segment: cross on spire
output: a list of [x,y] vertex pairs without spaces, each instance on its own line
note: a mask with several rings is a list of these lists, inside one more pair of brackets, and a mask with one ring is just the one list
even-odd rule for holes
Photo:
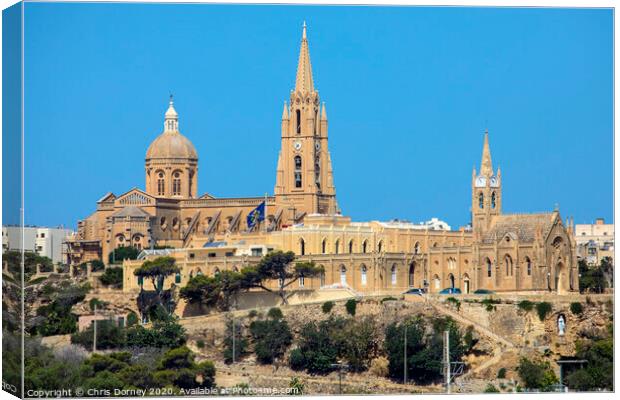
[[313,92],[314,90],[312,72],[307,35],[306,23],[304,22],[302,28],[302,39],[300,49],[296,79],[295,91],[300,92]]

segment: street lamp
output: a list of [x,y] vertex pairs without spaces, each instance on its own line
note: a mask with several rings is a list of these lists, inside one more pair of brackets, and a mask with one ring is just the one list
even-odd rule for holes
[[331,364],[331,367],[334,368],[338,370],[339,382],[339,394],[342,394],[342,379],[343,371],[348,369],[349,365],[348,364],[338,363],[335,363]]

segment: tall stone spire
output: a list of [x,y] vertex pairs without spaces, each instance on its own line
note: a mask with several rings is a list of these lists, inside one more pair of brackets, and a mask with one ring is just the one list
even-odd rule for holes
[[306,29],[306,24],[304,20],[303,26],[302,35],[296,79],[295,92],[313,92],[314,89],[311,64]]
[[493,175],[493,171],[491,155],[488,136],[488,130],[489,129],[485,130],[482,156],[480,174],[483,176],[489,177]]

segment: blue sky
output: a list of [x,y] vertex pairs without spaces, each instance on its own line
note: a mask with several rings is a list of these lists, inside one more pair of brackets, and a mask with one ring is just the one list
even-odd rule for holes
[[576,222],[588,222],[599,216],[613,219],[613,108],[612,10],[599,9],[559,9],[267,6],[105,4],[30,4],[26,4],[25,45],[26,223],[71,226],[94,211],[96,200],[109,191],[120,194],[134,187],[144,188],[144,155],[149,144],[161,131],[169,93],[174,92],[181,132],[194,142],[200,157],[198,190],[220,197],[273,194],[283,104],[294,85],[302,21],[307,21],[314,80],[327,107],[331,150],[339,206],[355,220],[402,218],[417,221],[440,217],[455,227],[469,222],[471,172],[474,165],[479,168],[484,128],[489,129],[494,166],[502,166],[504,212],[531,212],[552,210],[557,202],[564,217],[574,215]]

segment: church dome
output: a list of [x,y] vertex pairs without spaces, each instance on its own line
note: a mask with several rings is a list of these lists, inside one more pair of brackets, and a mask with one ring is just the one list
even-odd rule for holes
[[146,159],[167,159],[176,158],[197,160],[198,156],[196,150],[191,141],[181,134],[178,129],[178,114],[174,108],[172,99],[171,97],[169,107],[165,114],[164,128],[164,132],[155,139],[148,148],[146,155]]
[[163,133],[154,140],[149,147],[146,154],[146,159],[150,159],[179,158],[196,159],[198,158],[196,150],[190,140],[178,132],[170,132],[168,131]]

